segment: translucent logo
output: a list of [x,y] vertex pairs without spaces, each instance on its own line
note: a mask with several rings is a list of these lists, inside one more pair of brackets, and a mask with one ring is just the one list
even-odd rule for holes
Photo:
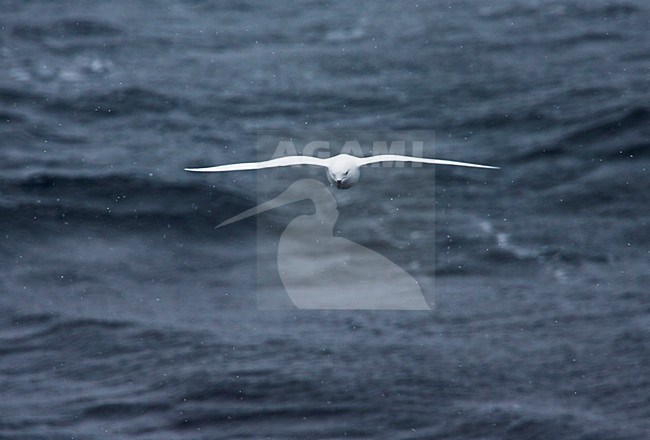
[[[430,308],[416,279],[392,260],[350,238],[333,233],[339,214],[337,200],[323,182],[298,177],[282,194],[224,222],[220,227],[269,210],[305,200],[311,201],[315,209],[313,214],[299,215],[288,224],[281,234],[277,250],[277,266],[279,277],[290,300],[296,307],[306,309],[392,309],[425,310]],[[427,143],[432,144],[434,137],[433,132],[369,132],[349,131],[309,132],[299,131],[283,132],[271,130],[258,132],[258,162],[242,162],[186,169],[195,172],[240,172],[297,167],[313,167],[325,169],[327,181],[338,191],[351,188],[359,182],[362,168],[419,167],[425,165],[436,165],[485,169],[499,169],[495,166],[422,156]],[[386,192],[399,188],[405,191],[408,198],[419,197],[420,190],[425,192],[433,187],[433,179],[424,187],[422,177],[414,177],[413,170],[395,169],[391,170],[373,170],[382,173],[381,180],[376,177],[364,192],[367,196],[372,192],[376,200],[374,206],[385,206],[388,201],[384,198]],[[286,171],[283,178],[258,178],[258,197],[264,199],[269,188],[278,188],[287,178]],[[423,216],[433,212],[435,203],[411,204],[411,218],[421,222]],[[265,266],[270,263],[259,258],[262,253],[266,254],[268,246],[258,246],[258,287],[265,278],[260,276],[260,264]],[[376,225],[386,213],[386,209],[373,218],[366,211],[367,225]],[[394,231],[410,231],[403,221]],[[432,239],[426,251],[433,251],[434,243]],[[432,226],[427,233],[435,234]],[[260,303],[260,294],[258,289],[258,307]]]
[[293,183],[279,196],[242,213],[222,223],[220,227],[266,211],[304,200],[311,200],[316,211],[312,214],[300,215],[291,221],[280,236],[277,254],[277,264],[279,276],[291,302],[299,309],[357,309],[388,310],[431,310],[418,283],[409,273],[381,254],[347,238],[334,235],[334,227],[339,215],[336,199],[324,183],[311,179],[302,179]]

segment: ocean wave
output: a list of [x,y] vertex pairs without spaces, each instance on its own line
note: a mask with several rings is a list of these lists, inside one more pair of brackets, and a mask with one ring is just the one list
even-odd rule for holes
[[644,106],[638,106],[630,109],[625,109],[614,114],[608,114],[596,121],[587,123],[585,126],[565,136],[563,140],[563,144],[574,145],[579,145],[601,141],[604,139],[611,143],[613,139],[628,131],[647,131],[650,124],[650,109]]
[[174,407],[170,404],[160,402],[131,402],[114,402],[93,404],[84,409],[82,413],[82,418],[98,418],[102,419],[138,417],[145,413],[150,414],[153,412],[165,412],[170,410]]
[[148,179],[143,176],[112,175],[97,177],[71,176],[48,174],[40,174],[16,179],[0,178],[0,221],[7,227],[10,223],[19,228],[26,219],[55,219],[59,221],[84,221],[98,223],[118,224],[144,220],[151,225],[174,223],[185,220],[195,222],[199,225],[214,225],[221,218],[227,218],[248,208],[247,197],[231,189],[214,187],[192,183],[173,182]]
[[14,106],[18,104],[31,104],[35,102],[44,101],[48,98],[48,96],[30,91],[29,89],[16,87],[0,87],[0,102]]
[[[503,438],[569,438],[573,439],[594,438],[608,438],[615,433],[607,423],[602,422],[592,414],[578,410],[557,407],[558,402],[530,404],[520,402],[497,402],[489,404],[479,404],[471,403],[464,406],[463,411],[468,413],[472,421],[456,427],[462,433],[471,437],[482,437],[494,432],[494,427],[497,427]],[[566,437],[567,433],[571,433],[570,437]]]
[[613,18],[626,17],[641,12],[640,8],[630,2],[620,1],[608,2],[576,2],[570,4],[567,10],[580,17],[598,17]]
[[501,19],[515,16],[520,17],[527,17],[540,15],[551,17],[555,17],[598,18],[602,17],[609,18],[627,17],[640,12],[640,8],[629,2],[604,2],[594,1],[586,3],[572,1],[574,2],[513,2],[509,4],[500,4],[481,7],[479,11],[480,16],[490,19]]
[[12,124],[25,122],[26,118],[22,115],[18,113],[5,110],[0,110],[0,124]]
[[565,212],[588,211],[592,214],[596,213],[623,216],[630,214],[636,217],[650,211],[650,192],[639,189],[639,183],[648,182],[648,176],[642,163],[635,163],[629,157],[627,161],[620,160],[615,162],[610,160],[606,165],[599,166],[571,181],[558,184],[541,193],[538,197],[543,200],[547,209],[555,209]]
[[590,171],[593,166],[605,159],[642,159],[647,157],[650,152],[650,109],[642,105],[628,109],[611,110],[596,119],[579,123],[579,126],[565,131],[565,133],[543,145],[537,145],[526,148],[520,148],[508,159],[514,163],[531,165],[536,161],[556,161],[564,158],[589,159],[580,166],[576,163],[578,167],[576,171],[582,174]]
[[159,113],[164,113],[172,111],[180,107],[187,107],[189,103],[169,94],[138,87],[127,87],[100,94],[87,94],[82,96],[71,98],[56,97],[44,101],[43,108],[56,113],[66,113],[81,116],[93,116],[99,118],[104,118],[108,116],[124,116],[142,112]]
[[119,28],[104,21],[81,18],[66,18],[47,23],[33,24],[17,24],[12,27],[11,34],[15,37],[28,40],[41,40],[49,38],[63,39],[73,37],[102,37],[119,35],[121,32]]

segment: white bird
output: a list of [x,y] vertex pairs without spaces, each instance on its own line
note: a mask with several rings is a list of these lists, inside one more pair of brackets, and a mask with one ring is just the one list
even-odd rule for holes
[[441,165],[446,165],[490,169],[499,169],[499,167],[447,160],[416,157],[390,154],[365,157],[358,157],[346,154],[340,154],[329,158],[318,158],[310,156],[287,156],[259,162],[239,163],[200,168],[186,168],[185,171],[200,172],[220,172],[233,171],[256,170],[268,168],[301,165],[319,166],[327,168],[327,177],[330,183],[340,189],[347,189],[354,185],[360,178],[360,166],[383,162],[408,162]]

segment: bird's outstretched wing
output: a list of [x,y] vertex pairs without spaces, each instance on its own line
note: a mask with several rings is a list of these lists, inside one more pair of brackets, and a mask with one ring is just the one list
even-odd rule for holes
[[362,158],[360,158],[358,162],[360,166],[374,163],[385,162],[413,162],[430,164],[445,165],[468,167],[490,169],[499,169],[499,167],[470,163],[446,160],[414,157],[399,155],[378,155]]
[[220,172],[231,171],[254,170],[268,168],[289,166],[296,165],[309,165],[327,167],[326,160],[310,156],[286,156],[278,158],[260,162],[239,163],[200,168],[185,168],[186,171],[199,172]]

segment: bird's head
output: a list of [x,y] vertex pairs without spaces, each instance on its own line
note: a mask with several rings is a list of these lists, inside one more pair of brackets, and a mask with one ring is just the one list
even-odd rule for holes
[[340,163],[334,162],[327,170],[327,176],[330,183],[340,189],[347,189],[354,185],[360,179],[360,168],[354,164]]

